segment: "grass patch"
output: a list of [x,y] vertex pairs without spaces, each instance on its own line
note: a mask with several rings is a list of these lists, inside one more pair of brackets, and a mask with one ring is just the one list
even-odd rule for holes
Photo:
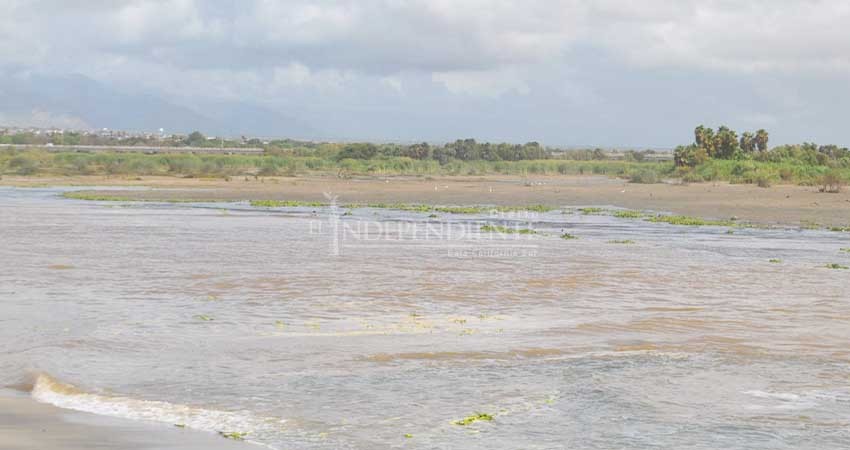
[[839,249],[840,252],[849,253],[850,253],[850,248],[843,248]]
[[621,210],[614,212],[613,216],[617,218],[632,219],[638,219],[644,217],[644,215],[642,212],[633,210]]
[[480,231],[485,232],[497,233],[506,234],[512,234],[531,235],[538,233],[534,230],[525,228],[514,228],[498,225],[494,225],[486,224],[481,226]]
[[689,226],[737,226],[737,222],[726,220],[727,221],[708,220],[696,217],[686,216],[667,216],[659,215],[646,219],[649,221],[655,223],[665,223],[674,225]]
[[212,203],[227,202],[226,200],[202,199],[161,199],[133,198],[124,196],[109,194],[102,194],[95,191],[74,191],[62,193],[62,197],[77,200],[95,201],[118,202],[145,202],[168,203]]
[[205,315],[196,315],[195,318],[202,321],[214,321],[215,319],[209,316]]
[[850,232],[850,226],[845,227],[833,226],[828,228],[829,231],[838,232]]
[[602,208],[594,207],[587,207],[583,208],[578,209],[582,214],[587,215],[599,215],[604,213],[606,211]]
[[253,207],[280,208],[281,207],[323,207],[328,206],[328,204],[321,202],[298,201],[294,200],[251,200],[249,204]]
[[850,267],[846,266],[836,263],[829,263],[831,264],[826,264],[826,268],[837,270],[846,270],[850,269]]
[[573,240],[578,239],[578,237],[572,234],[568,233],[565,233],[560,236],[560,238],[566,240]]
[[611,240],[607,242],[610,244],[617,244],[630,245],[635,244],[635,241],[631,240]]
[[782,261],[783,260],[774,258],[769,260],[770,263],[777,264],[782,263]]
[[462,419],[456,420],[452,422],[454,425],[463,426],[468,426],[480,421],[492,421],[495,419],[492,415],[485,413],[476,413]]

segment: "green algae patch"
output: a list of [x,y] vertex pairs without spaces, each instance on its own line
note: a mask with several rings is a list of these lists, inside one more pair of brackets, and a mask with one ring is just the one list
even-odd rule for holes
[[827,268],[837,270],[846,270],[850,269],[850,267],[835,263],[831,263],[824,266]]
[[561,239],[568,240],[573,240],[578,239],[578,237],[572,234],[568,233],[563,233],[560,237]]
[[769,262],[774,264],[778,264],[782,263],[782,260],[780,259],[772,258],[774,259],[770,259]]
[[215,319],[209,316],[205,315],[196,315],[195,318],[202,321],[214,321]]
[[249,434],[246,432],[224,432],[220,431],[219,434],[220,436],[225,438],[228,439],[240,441],[244,441],[246,436]]
[[468,426],[480,421],[492,421],[495,419],[492,415],[485,413],[476,413],[470,416],[451,422],[455,425],[462,426]]
[[409,433],[405,434],[404,435],[405,438],[409,439],[413,438],[413,435]]
[[631,240],[611,240],[607,242],[610,244],[630,245],[636,244],[635,243],[635,241]]

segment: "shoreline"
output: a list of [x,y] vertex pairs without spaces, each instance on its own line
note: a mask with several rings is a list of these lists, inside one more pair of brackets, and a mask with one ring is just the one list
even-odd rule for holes
[[520,177],[516,176],[444,177],[367,177],[344,179],[333,176],[286,177],[238,177],[231,180],[164,177],[132,177],[77,176],[67,177],[3,177],[0,186],[30,187],[65,186],[106,188],[147,187],[154,190],[99,190],[99,194],[120,196],[129,200],[164,201],[194,200],[204,201],[282,200],[305,201],[326,201],[323,193],[330,192],[338,196],[341,203],[407,203],[462,206],[476,205],[519,206],[541,204],[554,207],[571,206],[609,206],[638,210],[646,210],[711,219],[734,219],[762,225],[807,226],[814,224],[839,227],[850,227],[850,190],[837,193],[820,193],[812,186],[780,185],[764,188],[746,184],[713,183],[683,184],[633,184],[601,175]]
[[181,450],[185,449],[212,450],[231,450],[246,448],[249,444],[227,440],[211,433],[173,427],[167,425],[123,419],[63,409],[35,401],[26,394],[10,390],[0,390],[0,450],[88,450],[94,448],[106,448],[120,450]]

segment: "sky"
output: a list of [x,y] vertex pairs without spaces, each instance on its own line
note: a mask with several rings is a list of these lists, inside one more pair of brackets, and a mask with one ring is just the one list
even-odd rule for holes
[[845,0],[329,0],[321,1],[197,0],[0,0],[0,123],[186,131],[195,125],[208,134],[237,134],[341,140],[440,141],[471,137],[481,140],[518,142],[537,141],[550,145],[579,146],[669,147],[690,142],[696,125],[726,125],[738,130],[768,129],[773,144],[809,141],[850,145],[847,109],[850,99],[850,3]]

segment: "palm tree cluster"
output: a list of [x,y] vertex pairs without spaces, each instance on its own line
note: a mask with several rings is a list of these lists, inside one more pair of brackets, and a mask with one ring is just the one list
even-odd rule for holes
[[694,129],[695,143],[691,145],[677,147],[674,154],[675,163],[679,166],[695,166],[710,158],[721,159],[733,159],[743,154],[763,153],[768,150],[769,133],[762,128],[754,132],[745,132],[739,137],[735,131],[726,126],[720,126],[716,131],[711,128],[700,125]]

